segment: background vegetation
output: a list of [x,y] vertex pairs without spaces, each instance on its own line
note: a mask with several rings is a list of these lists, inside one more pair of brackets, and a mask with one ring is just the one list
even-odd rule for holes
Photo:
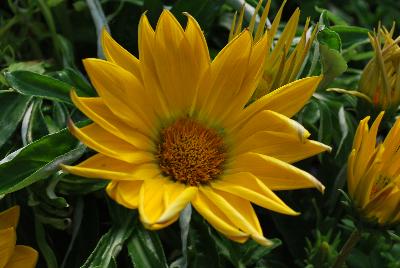
[[[357,0],[351,1],[289,1],[285,8],[282,25],[286,22],[296,7],[301,7],[301,26],[309,15],[313,23],[319,22],[323,34],[319,34],[311,50],[302,75],[325,73],[325,79],[314,97],[296,117],[311,133],[312,137],[332,146],[332,152],[296,164],[314,175],[328,188],[324,196],[311,189],[279,193],[288,204],[302,214],[296,218],[280,215],[261,209],[257,210],[265,235],[276,240],[275,248],[264,248],[250,241],[243,246],[230,241],[220,235],[193,211],[189,230],[178,223],[158,232],[145,231],[137,219],[136,213],[122,208],[106,197],[103,189],[106,183],[60,173],[58,164],[78,162],[92,153],[64,130],[69,116],[85,125],[85,117],[76,110],[69,99],[69,89],[74,86],[81,95],[92,96],[96,94],[86,78],[80,59],[91,57],[103,57],[98,45],[98,32],[100,25],[107,24],[113,37],[133,54],[137,55],[137,27],[140,16],[145,10],[154,26],[164,6],[169,9],[184,23],[183,11],[190,12],[198,21],[205,33],[212,57],[227,43],[230,25],[234,12],[242,5],[238,0],[182,0],[172,1],[150,0],[85,0],[5,0],[0,2],[0,157],[0,205],[0,211],[14,204],[19,204],[23,210],[18,230],[18,243],[30,245],[40,251],[39,267],[156,267],[238,267],[329,267],[354,226],[354,221],[343,197],[337,189],[344,189],[346,177],[345,167],[358,121],[367,114],[377,114],[377,110],[352,96],[325,91],[331,87],[356,90],[362,70],[373,54],[366,34],[380,23],[390,28],[394,20],[400,23],[400,2],[396,0],[374,1]],[[400,267],[400,229],[384,232],[376,228],[370,228],[349,258],[348,267]],[[398,112],[386,116],[382,135],[387,132]],[[273,0],[270,15],[275,14],[282,2]],[[327,45],[328,51],[321,52],[319,45]],[[256,0],[249,0],[247,6],[256,6]]]

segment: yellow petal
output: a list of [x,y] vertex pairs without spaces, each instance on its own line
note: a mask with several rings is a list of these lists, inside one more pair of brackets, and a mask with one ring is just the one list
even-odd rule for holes
[[198,23],[190,14],[186,13],[185,14],[188,19],[187,25],[185,31],[185,35],[188,41],[192,48],[192,51],[196,51],[197,66],[198,65],[203,67],[200,69],[204,69],[209,66],[211,62],[210,59],[208,48],[204,35]]
[[268,38],[266,34],[265,34],[262,39],[255,44],[252,48],[245,76],[242,83],[235,93],[230,105],[229,109],[226,109],[225,113],[222,117],[228,126],[229,125],[233,124],[245,106],[249,101],[261,79],[263,73],[264,67],[264,63],[266,52],[268,45]]
[[232,131],[232,134],[235,135],[237,140],[240,141],[244,140],[253,134],[260,131],[266,131],[281,132],[290,135],[294,137],[298,137],[299,141],[304,142],[306,138],[310,137],[310,133],[300,124],[294,120],[273,111],[265,110],[259,113],[246,122],[239,128]]
[[102,45],[105,56],[107,60],[113,62],[130,72],[139,79],[141,79],[140,64],[138,59],[126,50],[114,40],[104,27],[102,33]]
[[103,179],[115,180],[120,181],[143,180],[154,177],[160,174],[160,171],[157,165],[152,163],[140,163],[132,164],[100,154],[97,154],[80,163],[79,165],[73,166],[62,165],[63,170],[73,174],[90,178]]
[[281,213],[289,215],[298,215],[299,213],[295,212],[290,208],[274,193],[261,181],[255,176],[248,172],[242,172],[224,176],[223,178],[211,184],[212,188],[229,193],[248,200],[262,207]]
[[264,238],[256,215],[249,201],[222,191],[214,190],[207,187],[202,187],[200,189],[215,206],[219,208],[230,221],[238,228],[244,232],[248,234],[253,238],[256,238],[256,241],[264,245],[271,245],[270,241]]
[[348,159],[347,172],[347,178],[348,192],[353,199],[354,192],[358,183],[359,183],[359,177],[355,177],[354,174],[354,165],[356,153],[356,151],[357,150],[353,149],[350,154]]
[[1,268],[5,267],[5,266],[11,257],[14,251],[16,240],[16,236],[15,229],[12,227],[9,228],[0,230],[0,238],[1,236],[0,243],[0,266]]
[[249,137],[245,140],[240,142],[236,148],[234,149],[237,154],[248,152],[254,152],[267,155],[289,163],[292,163],[326,151],[330,151],[330,147],[318,142],[311,140],[305,140],[303,141],[299,139],[298,135],[288,134],[280,132],[264,131],[259,131]]
[[226,217],[224,213],[212,202],[210,200],[202,191],[198,191],[198,193],[195,197],[192,202],[193,207],[204,217],[206,221],[210,223],[214,228],[228,237],[233,240],[243,243],[246,241],[250,234],[247,234],[237,228],[228,217]]
[[38,252],[32,248],[27,246],[17,245],[15,248],[14,252],[7,264],[4,268],[32,268],[36,267],[36,265],[38,258]]
[[372,159],[372,155],[374,154],[376,143],[376,139],[379,126],[380,123],[384,114],[385,113],[381,112],[376,119],[372,125],[370,130],[368,132],[368,128],[367,121],[365,122],[365,126],[360,130],[364,132],[361,142],[360,147],[357,153],[358,157],[355,160],[354,168],[354,173],[356,177],[361,177],[365,170],[370,166]]
[[150,229],[154,229],[158,226],[161,228],[167,226],[164,224],[168,223],[171,224],[173,219],[177,219],[180,212],[189,203],[198,190],[194,187],[188,187],[179,183],[174,182],[167,178],[159,176],[161,177],[154,179],[145,180],[140,191],[139,204],[139,210],[140,218],[145,227]]
[[164,198],[165,210],[157,221],[158,225],[159,224],[165,223],[178,214],[187,206],[197,193],[198,189],[197,187],[192,187],[184,185],[181,183],[176,182],[172,184],[165,185],[164,194]]
[[15,229],[16,229],[19,219],[20,211],[20,207],[18,206],[14,206],[4,211],[0,212],[0,230],[12,227]]
[[200,114],[211,115],[215,118],[223,115],[226,110],[231,105],[236,93],[240,91],[243,81],[245,77],[252,47],[252,39],[251,35],[248,31],[244,31],[227,45],[215,58],[211,64],[211,70],[210,77],[202,81],[200,96],[199,101],[203,101],[200,104]]
[[92,83],[96,89],[99,95],[114,114],[135,128],[146,130],[146,134],[150,132],[155,119],[154,106],[149,101],[145,94],[143,86],[138,78],[137,78],[129,72],[115,64],[103,60],[95,59],[85,59],[83,62],[86,70]]
[[253,116],[264,110],[271,110],[284,115],[290,118],[294,115],[303,107],[313,94],[322,78],[323,77],[306,77],[308,78],[301,79],[288,84],[277,89],[259,99],[250,105],[244,110],[238,123],[241,123],[248,120]]
[[155,35],[154,56],[154,61],[157,75],[159,79],[160,85],[169,103],[173,113],[179,113],[186,112],[191,106],[195,98],[200,77],[208,66],[200,63],[197,57],[198,51],[195,51],[187,39],[184,31],[179,23],[169,11],[164,10],[158,21]]
[[133,209],[138,208],[139,200],[139,195],[140,191],[143,181],[113,181],[107,186],[106,190],[108,195],[118,203],[128,208]]
[[255,153],[245,153],[245,154],[238,156],[232,166],[230,173],[243,172],[249,172],[261,180],[266,186],[272,190],[289,190],[314,187],[323,192],[325,187],[315,178],[310,174],[294,166],[269,156]]
[[167,118],[171,116],[170,111],[172,107],[167,101],[167,97],[161,88],[160,80],[157,74],[156,63],[153,53],[155,50],[155,33],[150,24],[145,14],[143,14],[140,20],[139,25],[138,42],[139,50],[139,54],[141,73],[143,78],[144,86],[147,92],[152,95],[152,99],[155,104],[154,108],[157,107],[158,114],[160,114]]
[[72,134],[85,144],[96,151],[108,156],[114,158],[130,163],[141,163],[148,162],[154,160],[153,154],[145,151],[138,150],[130,144],[120,139],[108,132],[99,127],[94,123],[88,126],[84,127],[80,129],[75,126],[71,121],[68,126],[69,129]]
[[106,106],[101,98],[86,98],[78,97],[75,91],[71,91],[71,98],[77,108],[97,124],[107,131],[131,144],[137,148],[142,149],[148,149],[152,147],[153,143],[149,136],[151,136],[151,133],[147,133],[142,129],[133,128],[125,123],[112,113],[112,111]]

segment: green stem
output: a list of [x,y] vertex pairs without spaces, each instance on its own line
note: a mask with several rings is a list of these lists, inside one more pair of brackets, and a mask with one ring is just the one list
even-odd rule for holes
[[361,232],[357,229],[355,229],[350,236],[344,245],[339,254],[332,268],[341,268],[345,262],[345,261],[350,253],[361,237]]

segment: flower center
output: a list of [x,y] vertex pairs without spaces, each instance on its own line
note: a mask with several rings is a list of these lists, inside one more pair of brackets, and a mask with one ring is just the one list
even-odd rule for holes
[[225,148],[222,137],[214,130],[205,127],[195,120],[188,118],[183,118],[176,121],[161,132],[161,142],[158,147],[157,156],[161,170],[165,175],[170,177],[175,180],[191,186],[196,186],[200,184],[205,184],[214,179],[222,172],[222,168],[225,158]]

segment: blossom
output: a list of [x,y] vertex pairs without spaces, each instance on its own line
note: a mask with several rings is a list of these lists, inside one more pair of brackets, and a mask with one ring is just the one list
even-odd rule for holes
[[400,36],[393,40],[394,27],[389,31],[383,27],[379,27],[376,33],[369,34],[370,41],[374,51],[374,56],[367,64],[362,73],[359,84],[359,91],[367,96],[366,98],[378,109],[386,110],[391,109],[396,110],[400,103],[400,49],[399,45],[400,40]]
[[[261,7],[263,0],[260,0],[256,7],[248,27],[248,31],[252,32],[256,41],[260,40],[267,32],[267,42],[263,74],[259,84],[252,98],[257,99],[274,90],[288,83],[296,80],[301,73],[304,64],[308,53],[316,35],[318,27],[310,28],[310,20],[308,17],[302,33],[293,49],[290,48],[294,42],[301,10],[298,8],[294,11],[281,33],[278,33],[278,28],[286,1],[283,2],[272,23],[269,27],[265,28],[271,4],[271,0],[267,2],[257,26],[255,27],[258,12]],[[232,24],[229,38],[230,40],[236,36],[241,32],[243,22],[244,8],[242,8],[239,16],[235,15]]]
[[72,91],[72,99],[75,105],[94,122],[80,129],[71,123],[69,127],[72,134],[98,153],[76,166],[63,166],[64,170],[79,175],[92,178],[102,178],[111,180],[106,189],[109,196],[124,207],[139,210],[140,219],[146,228],[154,230],[166,227],[177,220],[181,211],[190,203],[215,229],[234,241],[243,242],[251,238],[263,245],[271,245],[270,241],[264,237],[260,224],[251,203],[281,213],[292,215],[299,214],[284,203],[273,191],[316,187],[320,192],[325,188],[315,177],[290,164],[329,149],[326,145],[307,139],[311,134],[298,123],[289,118],[299,111],[312,95],[321,78],[312,77],[291,83],[247,105],[263,73],[264,54],[268,45],[268,39],[265,34],[255,43],[249,31],[244,31],[236,37],[211,61],[204,36],[196,20],[189,15],[185,30],[170,12],[165,10],[160,17],[155,30],[150,26],[146,15],[142,15],[139,26],[139,59],[132,55],[120,46],[107,32],[103,31],[103,46],[107,61],[96,59],[86,59],[83,64],[100,97],[79,97]]
[[382,111],[369,129],[368,125],[369,117],[364,118],[360,122],[356,132],[351,153],[348,160],[348,178],[347,182],[349,195],[353,201],[355,206],[362,216],[369,221],[377,223],[381,225],[391,225],[400,222],[400,191],[399,187],[400,177],[400,150],[399,152],[400,141],[399,137],[400,131],[400,118],[396,121],[383,142],[377,142],[377,136],[378,128],[384,114]]
[[18,222],[20,211],[18,205],[0,213],[0,268],[31,268],[35,267],[38,257],[37,251],[27,246],[20,245],[16,245],[16,229]]

